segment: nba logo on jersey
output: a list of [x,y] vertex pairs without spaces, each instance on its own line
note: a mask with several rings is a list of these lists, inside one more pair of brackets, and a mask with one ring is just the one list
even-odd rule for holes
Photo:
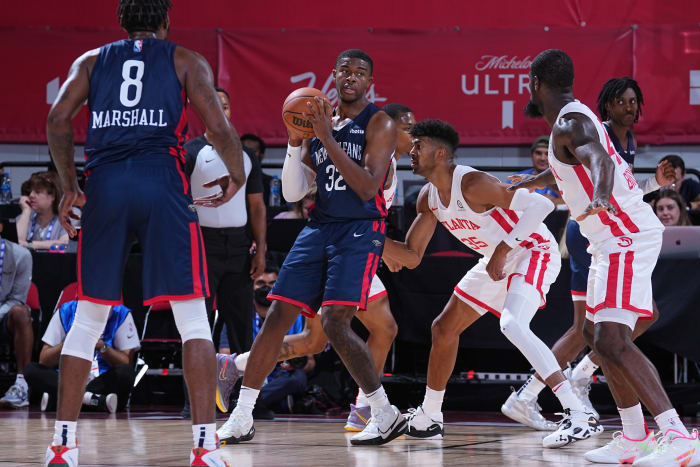
[[138,40],[134,42],[134,52],[141,52],[142,50],[143,41],[142,40]]

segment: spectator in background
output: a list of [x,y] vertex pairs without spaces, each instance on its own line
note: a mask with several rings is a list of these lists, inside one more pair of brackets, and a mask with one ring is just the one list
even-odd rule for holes
[[[532,168],[519,172],[519,174],[527,174],[536,175],[549,168],[548,157],[549,136],[539,136],[532,144],[530,149],[532,162]],[[552,201],[556,205],[564,203],[556,187],[549,186],[547,187],[534,190],[538,193],[543,195]]]
[[58,216],[58,205],[62,195],[59,189],[55,172],[41,172],[32,175],[29,181],[29,196],[20,196],[20,206],[22,211],[16,222],[18,238],[18,244],[31,249],[49,249],[54,245],[68,245],[69,236],[60,223]]
[[[258,135],[247,133],[241,136],[241,141],[244,147],[249,148],[257,157],[260,163],[264,160],[266,147],[265,143]],[[262,171],[263,195],[265,206],[269,206],[270,182],[274,177],[263,172]],[[284,206],[286,202],[280,190],[281,205]]]
[[670,189],[661,190],[656,199],[654,208],[657,216],[662,223],[666,226],[687,226],[692,225],[689,218],[685,202],[678,192]]
[[[258,158],[244,146],[243,159],[246,181],[239,191],[227,202],[217,207],[196,206],[205,247],[210,297],[205,301],[211,324],[213,320],[212,306],[215,298],[220,316],[226,325],[230,347],[236,353],[247,351],[252,344],[253,337],[250,323],[253,318],[253,295],[252,282],[264,272],[266,257],[266,207],[263,201],[261,170]],[[217,193],[219,187],[205,189],[202,185],[229,172],[212,145],[210,133],[208,128],[204,135],[190,140],[184,146],[186,154],[185,172],[190,176],[193,196],[197,198]],[[216,88],[226,117],[230,119],[230,103],[228,94],[224,89]],[[250,257],[251,239],[247,225],[251,227],[255,247],[254,254]]]
[[681,195],[690,210],[700,209],[700,182],[690,178],[685,178],[686,172],[684,160],[679,155],[667,155],[661,159],[661,162],[669,161],[674,170],[675,181],[670,187]]
[[[27,365],[30,361],[34,340],[31,313],[26,303],[32,276],[32,257],[28,250],[15,243],[0,238],[0,342],[5,342],[13,338],[17,369],[16,380],[0,400],[0,406],[19,408],[27,406],[29,402],[28,387],[24,373]],[[0,224],[0,233],[3,225]]]
[[292,209],[281,212],[274,217],[276,219],[308,219],[311,211],[314,208],[315,204],[316,187],[314,186],[306,195],[304,198],[292,204]]
[[[112,307],[103,333],[95,347],[94,358],[82,404],[113,413],[124,409],[135,378],[134,364],[136,353],[140,345],[131,311],[126,307],[120,305]],[[28,364],[25,371],[27,382],[33,392],[42,393],[41,410],[55,410],[56,405],[59,374],[57,370],[62,348],[67,334],[74,321],[78,301],[73,300],[63,304],[52,317],[42,339],[44,343],[38,362]]]

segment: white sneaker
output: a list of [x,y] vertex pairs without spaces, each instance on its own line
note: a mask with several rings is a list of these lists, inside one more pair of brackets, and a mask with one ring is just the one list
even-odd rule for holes
[[444,435],[443,415],[441,412],[429,415],[426,413],[421,405],[415,409],[409,409],[408,413],[403,416],[407,422],[407,428],[406,435],[409,436],[424,439],[442,439]]
[[49,393],[45,392],[44,392],[41,399],[40,404],[40,408],[41,412],[45,412],[47,409],[50,398],[50,397]]
[[501,407],[501,412],[511,419],[539,431],[553,431],[557,429],[557,423],[546,419],[540,414],[541,408],[535,400],[529,401],[519,399],[517,392],[513,390],[510,396]]
[[13,384],[7,391],[4,396],[0,400],[0,406],[4,406],[14,408],[21,408],[29,406],[29,400],[28,387],[25,385],[17,384]]
[[379,445],[387,443],[406,432],[407,426],[406,420],[395,406],[391,405],[380,409],[372,409],[372,415],[367,425],[363,431],[353,436],[350,441],[352,445]]
[[556,448],[564,446],[574,442],[582,440],[601,433],[604,429],[597,419],[592,414],[575,410],[568,409],[564,409],[563,418],[559,423],[559,426],[556,431],[547,436],[543,440],[543,447],[548,448]]
[[52,466],[59,467],[78,467],[78,447],[68,448],[65,446],[49,446],[46,451],[45,458],[45,466],[47,467]]
[[583,378],[575,380],[571,378],[573,370],[570,366],[564,370],[564,375],[570,382],[573,392],[579,399],[588,413],[592,413],[596,419],[600,418],[598,413],[593,406],[590,400],[589,396],[592,380],[591,378]]
[[230,467],[230,465],[223,457],[221,449],[207,450],[198,446],[197,448],[193,448],[190,454],[190,466],[195,467]]
[[220,441],[220,445],[235,444],[253,439],[255,432],[252,415],[247,413],[238,406],[236,406],[226,422],[217,431],[217,435]]
[[596,449],[586,452],[584,456],[586,460],[594,463],[615,464],[631,464],[636,460],[638,460],[653,453],[657,446],[653,431],[649,431],[644,439],[640,440],[632,440],[626,437],[622,431],[618,431],[613,434],[613,439],[606,445]]
[[689,437],[685,437],[675,430],[669,430],[659,441],[656,449],[653,453],[634,462],[633,466],[644,467],[675,467],[677,466],[688,467],[700,465],[700,443],[698,440],[698,430],[693,430]]

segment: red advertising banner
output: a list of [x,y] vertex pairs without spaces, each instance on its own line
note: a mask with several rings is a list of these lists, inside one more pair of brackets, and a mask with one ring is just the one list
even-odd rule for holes
[[575,96],[587,104],[593,105],[602,85],[609,77],[627,75],[632,73],[632,33],[612,30],[554,28],[549,31],[530,29],[504,31],[472,30],[403,31],[399,30],[337,32],[316,31],[223,33],[219,36],[219,82],[231,95],[234,124],[242,131],[254,132],[274,145],[286,142],[286,133],[280,116],[281,106],[287,94],[298,87],[317,87],[326,93],[332,102],[338,101],[331,74],[338,53],[347,48],[362,48],[374,59],[374,80],[368,96],[379,106],[392,102],[399,102],[413,108],[418,119],[439,118],[451,122],[459,132],[462,145],[494,145],[527,144],[534,138],[549,131],[544,121],[527,119],[521,111],[529,100],[528,73],[530,62],[541,50],[560,47],[572,56],[575,66]]
[[635,66],[634,75],[640,85],[645,103],[640,121],[635,127],[639,140],[646,143],[657,144],[700,144],[700,29],[695,25],[685,28],[668,26],[640,27],[635,32],[635,44],[634,48]]

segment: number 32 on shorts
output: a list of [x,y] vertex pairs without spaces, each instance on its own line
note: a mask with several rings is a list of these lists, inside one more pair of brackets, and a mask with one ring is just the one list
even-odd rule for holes
[[347,187],[342,176],[333,164],[326,167],[326,173],[328,174],[329,180],[326,184],[325,187],[327,191],[334,191],[332,190],[340,191],[344,191]]

